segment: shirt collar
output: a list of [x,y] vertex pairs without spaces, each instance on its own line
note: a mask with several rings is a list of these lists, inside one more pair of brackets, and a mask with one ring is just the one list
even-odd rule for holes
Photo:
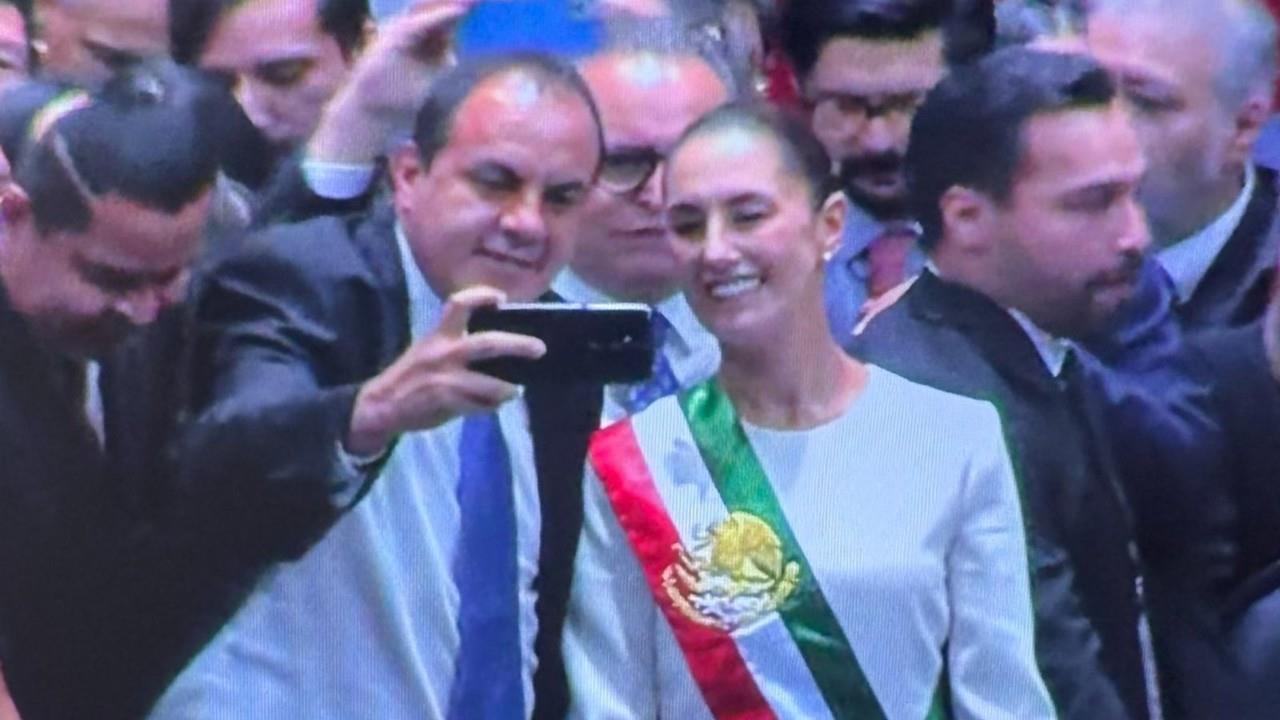
[[1243,219],[1256,184],[1256,172],[1253,164],[1247,164],[1244,186],[1233,204],[1220,216],[1198,232],[1160,251],[1156,256],[1171,278],[1180,304],[1185,303],[1192,297],[1213,264]]
[[[1053,377],[1059,377],[1072,350],[1070,341],[1056,337],[1040,328],[1023,313],[1015,309],[1007,308],[1007,311],[1028,336],[1045,366]],[[925,267],[935,276],[946,279],[932,259],[925,260]]]
[[1056,337],[1034,324],[1025,314],[1017,310],[1010,308],[1006,310],[1026,333],[1032,342],[1037,352],[1052,376],[1056,378],[1061,375],[1072,349],[1071,343],[1064,339]]
[[403,269],[409,305],[409,317],[410,337],[414,340],[420,339],[432,331],[438,323],[442,312],[443,304],[441,300],[430,287],[414,259],[401,225],[398,221],[395,226],[395,235]]

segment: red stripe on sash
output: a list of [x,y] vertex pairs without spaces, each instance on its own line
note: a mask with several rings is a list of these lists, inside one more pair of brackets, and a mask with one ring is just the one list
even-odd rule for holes
[[616,516],[640,562],[655,600],[668,621],[693,675],[713,716],[720,720],[772,720],[776,717],[757,685],[734,640],[728,633],[696,623],[675,608],[664,586],[664,572],[678,561],[681,542],[678,532],[667,513],[641,451],[629,419],[598,431],[592,438],[589,454],[593,466],[601,479]]

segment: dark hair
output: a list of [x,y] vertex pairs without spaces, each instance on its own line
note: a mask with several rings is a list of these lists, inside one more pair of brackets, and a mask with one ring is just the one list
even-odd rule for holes
[[73,84],[47,79],[25,80],[6,89],[0,95],[0,146],[13,168],[18,166],[30,139],[29,132],[32,120],[39,111],[62,94],[78,89]]
[[806,123],[793,114],[769,105],[757,102],[739,101],[722,106],[706,114],[686,130],[675,143],[669,154],[669,158],[674,158],[682,147],[692,139],[731,128],[740,128],[764,134],[776,141],[780,149],[784,165],[802,179],[809,189],[814,207],[820,207],[837,188],[836,183],[830,172],[830,160],[823,146]]
[[782,40],[784,49],[802,82],[812,70],[826,44],[831,40],[843,37],[883,40],[911,40],[927,31],[944,29],[949,17],[952,0],[790,0],[784,12],[782,22]]
[[424,165],[429,166],[437,153],[448,142],[457,110],[482,82],[490,78],[516,70],[528,71],[541,81],[567,89],[581,98],[586,105],[594,122],[599,153],[603,157],[604,139],[599,112],[588,88],[573,66],[561,60],[545,55],[533,53],[515,53],[486,56],[466,60],[442,74],[431,86],[416,115],[412,137]]
[[235,102],[227,91],[201,74],[163,59],[143,61],[113,77],[91,96],[84,95],[71,110],[56,120],[28,144],[15,171],[15,180],[29,194],[37,230],[42,234],[60,230],[83,232],[92,220],[91,200],[110,193],[147,207],[174,214],[213,186],[219,159],[218,118],[226,104]]
[[1007,200],[1023,153],[1023,128],[1034,115],[1073,108],[1106,106],[1117,94],[1108,73],[1094,60],[1086,55],[1037,51],[1022,47],[1009,47],[950,73],[929,94],[913,120],[904,164],[912,213],[925,230],[921,245],[927,248],[936,243],[943,229],[939,200],[953,186],[964,186],[986,193],[998,201]]
[[[197,64],[214,29],[222,16],[239,6],[256,0],[168,0],[170,46],[172,57],[180,63],[193,65]],[[318,18],[323,31],[334,38],[344,53],[350,53],[360,44],[369,14],[367,0],[316,0]]]

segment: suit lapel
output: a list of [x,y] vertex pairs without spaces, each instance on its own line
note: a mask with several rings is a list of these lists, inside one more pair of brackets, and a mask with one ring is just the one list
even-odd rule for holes
[[976,291],[946,281],[926,270],[908,293],[910,311],[918,320],[931,324],[955,327],[999,375],[1016,388],[1031,390],[1039,394],[1050,393],[1055,390],[1055,385],[1030,338],[1007,311]]
[[1280,239],[1280,214],[1277,210],[1277,180],[1275,171],[1259,167],[1254,191],[1241,222],[1211,266],[1191,299],[1180,307],[1179,314],[1190,327],[1245,324],[1259,317],[1266,305],[1277,257],[1277,244]]

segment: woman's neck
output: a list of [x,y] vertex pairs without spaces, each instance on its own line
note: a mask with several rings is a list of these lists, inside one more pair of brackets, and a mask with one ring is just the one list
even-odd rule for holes
[[719,375],[721,385],[733,401],[740,416],[752,424],[768,428],[798,430],[819,426],[841,415],[865,386],[868,377],[865,366],[849,357],[836,343],[825,323],[797,323],[773,341],[752,347],[722,345],[722,362]]

